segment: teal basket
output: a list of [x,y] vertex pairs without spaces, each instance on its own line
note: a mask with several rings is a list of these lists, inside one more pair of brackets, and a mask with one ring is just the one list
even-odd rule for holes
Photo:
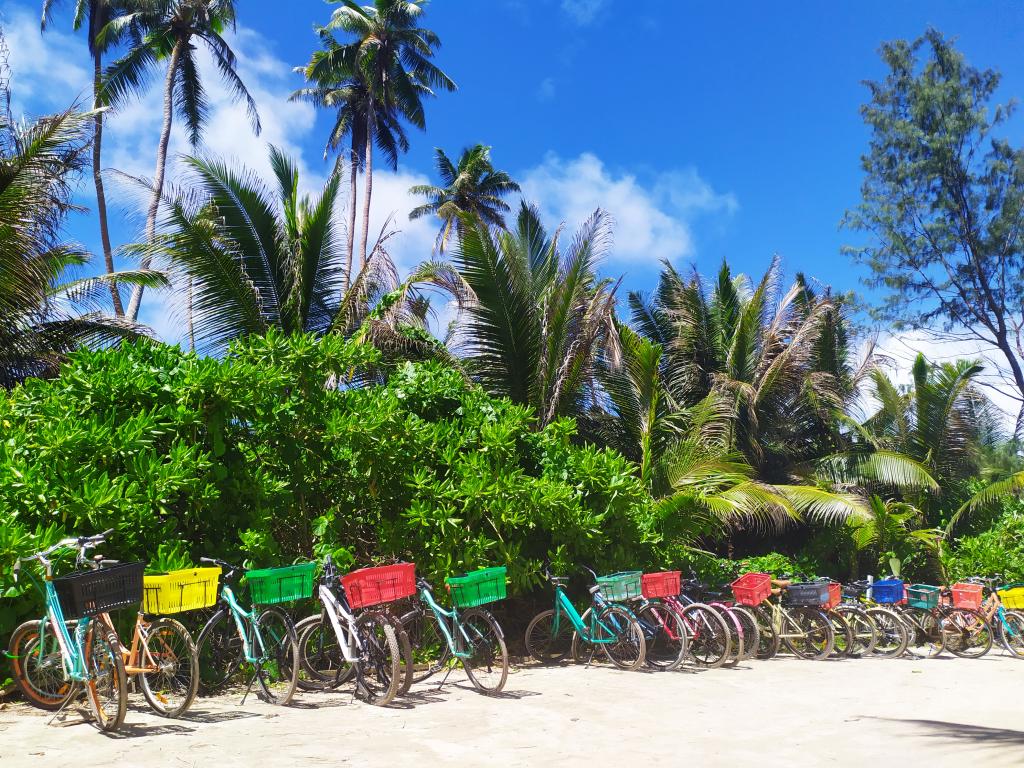
[[907,587],[907,602],[909,606],[922,609],[931,609],[937,607],[941,590],[940,587],[921,584],[914,584]]
[[609,601],[622,601],[638,599],[642,597],[642,571],[626,571],[598,577],[597,582],[603,596]]
[[269,605],[293,601],[312,597],[314,578],[318,563],[310,562],[291,566],[254,570],[246,572],[246,580],[250,590],[251,599],[254,604]]
[[506,575],[507,569],[503,567],[493,567],[479,570],[464,576],[456,577],[449,577],[446,581],[450,591],[453,604],[458,608],[469,608],[495,602],[506,598]]

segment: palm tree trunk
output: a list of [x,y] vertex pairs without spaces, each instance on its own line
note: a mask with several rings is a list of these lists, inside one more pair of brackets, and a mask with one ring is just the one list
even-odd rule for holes
[[358,168],[357,155],[357,148],[353,145],[350,156],[350,190],[349,213],[349,224],[347,236],[347,252],[345,273],[346,277],[345,284],[345,291],[351,285],[352,277],[352,267],[355,243],[355,233],[357,217],[357,172]]
[[360,268],[364,267],[367,261],[367,253],[371,199],[372,193],[372,143],[374,132],[374,118],[371,110],[367,118],[367,125],[365,141],[365,157],[364,161],[365,187],[363,206],[362,240],[360,249],[361,257]]
[[[147,217],[145,234],[147,244],[152,244],[155,240],[157,216],[162,193],[167,154],[173,118],[173,93],[174,79],[181,53],[183,41],[179,40],[172,50],[166,76],[163,109],[163,124],[157,150],[156,168],[153,183],[153,194]],[[132,293],[127,312],[128,319],[134,323],[137,319],[143,293],[143,286],[137,286]],[[150,269],[151,256],[147,254],[141,261],[141,269]]]
[[[108,225],[107,211],[104,188],[101,172],[101,154],[103,114],[97,112],[94,118],[94,131],[92,151],[93,176],[96,194],[97,208],[105,268],[108,275],[115,271]],[[98,48],[94,52],[93,60],[94,68],[94,90],[93,109],[99,109],[101,105],[100,93],[102,86],[102,56]],[[111,283],[110,289],[115,317],[121,317],[125,314],[119,289],[116,283]],[[91,29],[93,40],[98,33],[98,29]],[[91,22],[94,28],[99,21],[94,17]]]
[[189,352],[195,352],[195,335],[193,309],[193,280],[190,273],[187,277],[186,290],[187,294],[186,299],[187,303],[186,307],[187,321],[187,331],[189,343]]

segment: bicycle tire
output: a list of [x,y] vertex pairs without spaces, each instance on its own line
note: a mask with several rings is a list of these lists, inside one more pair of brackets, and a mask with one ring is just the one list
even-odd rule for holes
[[235,623],[228,617],[228,609],[222,607],[214,613],[201,630],[196,642],[200,670],[199,679],[199,694],[203,696],[214,695],[224,687],[241,669],[245,663],[242,643],[237,633]]
[[952,654],[961,658],[976,659],[985,656],[992,647],[993,642],[991,625],[979,611],[965,608],[952,608],[944,611],[940,619],[940,627],[943,634],[943,644]]
[[734,605],[729,608],[730,612],[737,616],[743,633],[742,653],[739,660],[749,660],[755,657],[760,643],[760,624],[755,614],[744,607]]
[[397,694],[398,698],[407,695],[413,683],[414,673],[414,663],[412,645],[408,634],[398,618],[389,610],[385,609],[380,611],[381,615],[390,623],[396,635],[398,643],[401,662],[401,681]]
[[418,683],[424,681],[451,663],[452,655],[447,640],[437,625],[437,619],[432,610],[421,608],[414,608],[402,616],[401,623],[408,636],[412,650],[415,666],[423,665],[423,669],[414,669],[413,682]]
[[727,660],[731,652],[731,637],[724,618],[711,607],[700,603],[694,603],[683,606],[680,612],[684,620],[688,635],[688,653],[697,665],[711,669],[720,668]]
[[908,644],[908,653],[920,658],[924,657],[933,658],[939,656],[944,649],[944,639],[940,627],[938,619],[932,610],[908,606],[904,606],[900,612],[913,631]]
[[852,658],[854,641],[852,628],[849,622],[840,612],[830,610],[825,612],[831,623],[833,628],[834,638],[832,655],[838,658]]
[[[298,642],[291,620],[282,609],[271,606],[255,617],[253,630],[258,628],[263,647],[259,653],[260,659],[256,665],[255,674],[261,698],[268,703],[276,705],[287,705],[292,699],[298,686],[298,677],[300,668]],[[257,652],[256,646],[260,643],[254,630],[253,636],[254,656]]]
[[731,611],[729,607],[719,603],[710,603],[710,607],[721,617],[727,628],[730,638],[730,653],[723,663],[724,667],[735,667],[745,655],[746,650],[744,646],[743,628],[740,618]]
[[527,628],[524,639],[527,651],[532,658],[542,664],[552,664],[561,662],[569,655],[573,643],[575,632],[573,625],[565,615],[560,616],[557,628],[554,628],[555,610],[549,609],[538,614],[533,618]]
[[41,659],[38,652],[42,622],[38,619],[22,623],[16,628],[10,639],[8,653],[14,685],[28,703],[37,708],[54,712],[65,705],[74,690],[73,684],[64,679],[62,656],[58,642],[52,631],[46,631],[43,637],[46,647]]
[[[630,611],[618,605],[608,605],[599,614],[597,631],[602,633],[602,637],[614,638],[615,642],[603,642],[599,644],[604,655],[612,664],[621,669],[631,671],[637,670],[645,663],[646,645],[643,629]],[[614,634],[605,636],[606,628]]]
[[509,670],[508,652],[501,627],[493,616],[483,608],[474,608],[468,610],[460,616],[460,624],[471,642],[473,650],[469,658],[460,658],[468,677],[476,689],[484,695],[494,695],[500,692],[506,684]]
[[876,645],[878,632],[876,625],[866,611],[858,606],[846,604],[839,604],[834,610],[845,618],[851,629],[852,639],[851,649],[848,655],[852,658],[858,658],[872,654]]
[[1024,658],[1024,614],[1017,611],[1005,611],[1003,619],[1010,628],[1009,634],[1006,627],[1000,621],[999,625],[999,640],[1007,652],[1018,658]]
[[768,660],[774,658],[778,653],[781,647],[781,640],[777,631],[774,626],[773,616],[769,610],[763,607],[758,607],[752,610],[759,621],[760,629],[758,647],[756,657],[760,660]]
[[356,670],[345,658],[339,646],[335,631],[329,619],[322,613],[306,618],[295,625],[299,650],[299,668],[298,685],[300,689],[308,691],[320,691],[333,690],[351,679]]
[[797,607],[785,609],[792,622],[802,633],[801,637],[783,637],[782,640],[787,649],[802,659],[820,661],[826,659],[831,655],[834,645],[835,637],[832,625],[828,617],[820,609]]
[[636,610],[635,615],[645,634],[646,649],[645,658],[648,667],[656,671],[673,671],[683,664],[688,650],[687,635],[682,617],[669,605],[659,601],[648,601]]
[[151,659],[159,665],[156,671],[136,673],[136,678],[144,698],[155,713],[165,717],[178,717],[188,710],[197,694],[199,682],[199,666],[197,650],[190,633],[180,622],[169,618],[160,618],[149,625],[140,666],[146,666]]
[[873,623],[876,630],[876,638],[872,653],[881,658],[897,658],[906,653],[910,637],[906,622],[899,614],[886,608],[872,607],[864,611]]
[[127,705],[126,675],[116,636],[101,623],[94,620],[86,631],[83,647],[87,677],[85,684],[86,695],[93,713],[94,722],[102,732],[115,732],[124,722]]
[[377,706],[386,706],[395,698],[402,682],[401,656],[397,637],[391,624],[379,611],[367,611],[356,617],[355,626],[362,648],[356,672],[357,690],[367,703]]

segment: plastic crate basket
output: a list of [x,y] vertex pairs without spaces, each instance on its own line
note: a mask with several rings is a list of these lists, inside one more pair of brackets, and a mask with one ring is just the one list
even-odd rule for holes
[[980,584],[968,583],[958,583],[953,585],[952,590],[953,607],[967,609],[978,610],[981,606],[983,599],[983,589]]
[[873,582],[870,587],[870,593],[871,597],[876,603],[885,604],[895,604],[904,601],[904,582],[899,579],[887,579]]
[[804,583],[795,583],[786,588],[784,595],[784,602],[788,605],[802,607],[822,608],[828,606],[831,598],[831,584],[827,582],[808,582]]
[[624,601],[642,598],[642,571],[625,571],[598,577],[597,584],[606,600],[614,601]]
[[341,577],[341,583],[351,607],[355,609],[397,601],[416,593],[415,563],[399,563],[391,565],[359,569]]
[[1000,587],[998,590],[999,597],[1004,607],[1011,610],[1024,609],[1024,583],[1013,583]]
[[941,590],[940,587],[921,584],[914,584],[907,587],[907,601],[909,606],[922,609],[931,609],[937,607]]
[[736,602],[743,605],[754,606],[760,605],[771,593],[771,584],[772,578],[769,573],[750,572],[742,575],[730,585]]
[[453,604],[458,608],[469,608],[502,600],[506,597],[506,567],[493,567],[479,570],[461,577],[450,577],[445,581],[450,590]]
[[315,571],[318,566],[314,561],[290,566],[247,571],[246,580],[249,586],[252,602],[255,604],[270,605],[308,598],[312,596]]
[[142,601],[144,563],[137,562],[114,565],[106,568],[75,572],[52,580],[65,619],[81,618],[136,605]]
[[160,575],[148,575],[144,576],[143,613],[155,615],[170,615],[182,612],[210,607],[216,603],[218,595],[218,584],[222,569],[218,567],[205,567],[201,568],[179,570]]
[[642,596],[646,598],[676,597],[680,594],[681,572],[677,571],[669,571],[643,574],[641,581]]

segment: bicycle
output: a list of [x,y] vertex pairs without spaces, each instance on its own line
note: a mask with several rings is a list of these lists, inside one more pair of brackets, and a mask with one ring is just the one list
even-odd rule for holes
[[[858,580],[844,585],[842,594],[845,601],[834,609],[847,616],[855,630],[855,644],[860,644],[860,655],[874,655],[884,658],[896,658],[905,654],[910,638],[910,630],[904,618],[896,612],[867,597],[871,583],[865,580]],[[863,632],[857,628],[865,621],[870,623],[873,630],[873,641],[864,643],[860,639]]]
[[414,653],[427,661],[420,669],[414,669],[413,682],[422,682],[443,669],[447,670],[442,686],[456,663],[461,663],[471,683],[483,695],[498,694],[505,686],[509,669],[508,652],[500,625],[482,606],[505,598],[506,591],[506,568],[500,567],[483,569],[461,577],[450,577],[445,581],[451,593],[452,607],[449,611],[441,607],[434,598],[431,585],[424,578],[417,579],[419,602],[400,618],[400,622],[408,636]]
[[[688,653],[688,638],[683,617],[673,607],[657,599],[664,594],[679,593],[679,572],[668,572],[643,574],[639,571],[624,572],[600,577],[590,568],[586,568],[600,587],[602,596],[611,603],[623,603],[623,608],[633,614],[644,633],[646,646],[645,659],[647,666],[656,671],[672,671],[682,665]],[[636,604],[631,608],[625,606],[629,602]]]
[[289,567],[250,571],[222,560],[211,558],[200,558],[201,562],[219,566],[224,570],[216,608],[200,633],[196,643],[201,668],[200,687],[205,695],[222,689],[243,668],[251,668],[252,672],[242,702],[246,699],[255,682],[259,683],[258,697],[271,704],[284,705],[290,702],[296,690],[299,670],[298,643],[291,620],[281,608],[270,607],[257,614],[255,607],[248,611],[241,606],[228,582],[239,572],[247,575],[254,605],[263,604],[268,605],[311,596],[314,563]]
[[124,722],[127,700],[124,663],[106,624],[95,618],[98,614],[136,603],[141,599],[142,564],[131,564],[108,569],[79,571],[54,579],[52,556],[62,550],[77,549],[76,566],[84,565],[86,552],[104,542],[112,529],[98,535],[64,539],[44,550],[18,560],[14,567],[14,579],[18,579],[22,563],[36,560],[44,570],[43,583],[29,573],[29,579],[45,598],[46,618],[21,624],[12,637],[8,652],[15,681],[27,700],[45,709],[61,711],[84,690],[96,725],[104,732],[115,732]]
[[681,618],[686,636],[686,653],[697,665],[709,668],[717,668],[729,661],[732,648],[730,634],[724,618],[710,606],[693,601],[682,594],[682,583],[679,572],[668,572],[661,574],[644,574],[642,582],[642,591],[646,599],[663,602]]
[[1015,609],[1024,607],[1024,585],[1013,584],[995,588],[994,584],[1002,579],[995,578],[982,580],[989,589],[989,594],[982,606],[982,612],[992,625],[995,633],[1006,651],[1017,658],[1024,658],[1024,614]]
[[775,635],[763,652],[768,659],[777,654],[780,644],[800,658],[812,660],[824,660],[832,654],[835,636],[832,623],[819,606],[828,601],[827,587],[821,584],[799,585],[784,579],[775,581],[769,574],[746,573],[731,584],[737,602],[751,606],[761,625],[770,627]]
[[393,626],[382,612],[366,611],[355,617],[344,588],[340,586],[331,555],[324,558],[321,580],[316,593],[322,607],[320,613],[303,620],[299,641],[301,673],[305,673],[308,687],[335,688],[355,677],[357,694],[373,705],[386,706],[396,697],[402,681],[402,673],[399,643]]
[[946,650],[955,655],[964,658],[979,658],[987,653],[992,644],[992,632],[985,618],[975,609],[947,605],[943,602],[954,597],[953,591],[942,587],[914,583],[906,588],[906,604],[901,606],[901,612],[914,623],[917,634],[917,647],[924,647],[928,656],[934,657]]
[[591,604],[581,617],[564,590],[569,578],[553,576],[546,568],[544,574],[555,589],[554,608],[540,613],[532,619],[526,630],[525,641],[528,653],[537,661],[543,663],[556,663],[562,661],[571,651],[575,660],[580,658],[580,643],[590,647],[589,663],[594,653],[598,647],[614,665],[622,669],[635,670],[645,663],[646,643],[643,630],[634,615],[623,607],[606,601],[597,583],[590,586]]
[[723,593],[710,590],[691,573],[692,578],[681,582],[681,592],[679,599],[688,609],[696,605],[706,605],[719,619],[726,632],[728,650],[721,666],[735,667],[740,662],[754,657],[758,652],[758,647],[761,635],[761,629],[752,613],[726,599]]

